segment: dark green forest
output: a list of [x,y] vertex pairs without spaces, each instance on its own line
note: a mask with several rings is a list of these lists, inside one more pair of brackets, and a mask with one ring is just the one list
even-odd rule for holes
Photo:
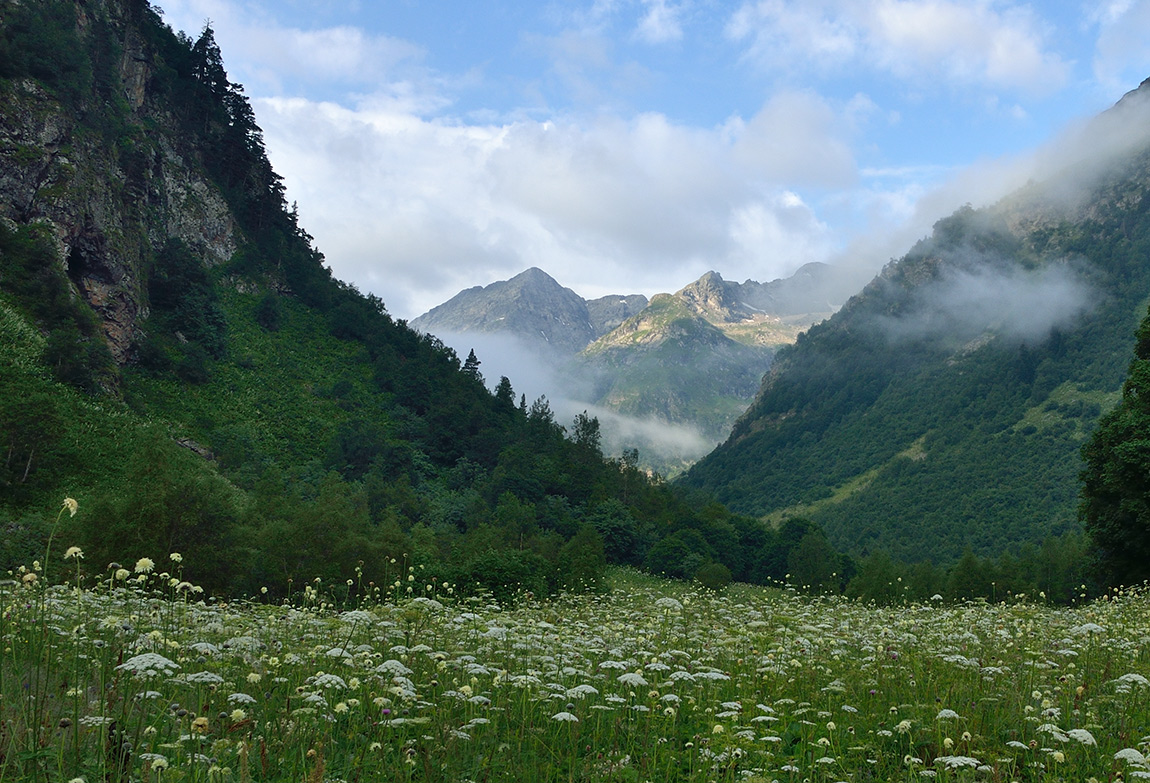
[[[1129,354],[1097,350],[1098,340],[1125,346],[1150,280],[1145,264],[1150,221],[1114,210],[1090,227],[1068,222],[1022,240],[959,213],[911,254],[926,258],[969,244],[998,243],[997,251],[1037,259],[1054,252],[1113,260],[1089,268],[1111,294],[1080,327],[1040,343],[992,347],[952,364],[935,361],[953,349],[929,343],[899,350],[846,317],[814,328],[779,361],[796,369],[777,374],[725,447],[674,486],[639,469],[635,452],[604,456],[598,421],[584,415],[558,423],[545,398],[528,401],[506,377],[489,384],[474,353],[465,358],[390,316],[383,301],[336,279],[287,202],[242,87],[229,80],[210,26],[195,40],[173,32],[146,1],[124,0],[98,10],[69,1],[0,3],[0,90],[10,113],[51,113],[69,124],[72,166],[102,171],[103,181],[75,174],[29,205],[0,204],[0,567],[11,569],[42,557],[50,540],[83,547],[92,577],[114,564],[181,553],[185,577],[218,594],[285,596],[318,579],[335,592],[420,592],[447,583],[459,592],[497,595],[603,589],[606,564],[630,565],[719,588],[732,579],[891,600],[1038,593],[1066,602],[1078,596],[1086,549],[1073,514],[1080,462],[1051,456],[1076,451],[1118,385]],[[94,256],[62,254],[47,206],[91,201],[95,189],[117,214],[117,232],[100,238],[124,272],[118,287],[136,306],[130,351],[118,359],[109,348],[107,311],[81,285]],[[237,248],[228,261],[216,264],[189,243],[156,228],[166,205],[151,197],[158,171],[171,164],[166,148],[217,189],[236,224]],[[817,500],[879,465],[875,489],[770,525],[751,515]],[[847,311],[894,311],[906,297],[896,270],[870,287]],[[148,63],[145,108],[126,102],[122,64],[142,59]],[[0,151],[0,167],[21,173],[48,153],[32,146]],[[921,463],[895,457],[916,442],[932,457]],[[64,496],[78,500],[80,513],[53,521]],[[1043,475],[1042,487],[1022,491],[1022,478]],[[881,529],[868,522],[880,515],[894,524]],[[1073,366],[1074,390],[1063,392]]]
[[[1090,209],[1049,207],[1041,183],[984,211],[965,208],[936,224],[933,234],[895,262],[831,319],[812,328],[780,353],[760,393],[727,442],[691,469],[684,483],[714,493],[736,511],[778,520],[797,513],[820,523],[833,543],[861,557],[880,550],[901,561],[955,562],[968,546],[978,556],[991,557],[1078,531],[1079,453],[1101,415],[1115,404],[1150,289],[1150,204],[1141,176],[1150,166],[1146,149],[1105,172],[1084,199]],[[1040,334],[1011,336],[992,321],[958,324],[923,317],[924,291],[939,290],[964,275],[1011,281],[1046,274],[1075,280],[1087,293],[1084,311]],[[922,328],[911,338],[898,329],[908,321]]]

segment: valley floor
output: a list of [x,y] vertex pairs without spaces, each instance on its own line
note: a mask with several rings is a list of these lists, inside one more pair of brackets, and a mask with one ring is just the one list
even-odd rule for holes
[[399,571],[388,585],[308,584],[290,605],[206,600],[181,578],[175,561],[86,578],[76,551],[68,561],[54,553],[53,577],[70,581],[44,589],[44,572],[26,571],[1,587],[3,652],[0,674],[0,780],[323,781],[388,780],[654,781],[1075,780],[1150,777],[1144,754],[1150,750],[1150,598],[1135,590],[1064,610],[1035,602],[908,605],[884,608],[736,584],[720,595],[626,571],[612,572],[612,592],[503,606],[479,599],[456,600],[453,586],[425,584],[416,570]]

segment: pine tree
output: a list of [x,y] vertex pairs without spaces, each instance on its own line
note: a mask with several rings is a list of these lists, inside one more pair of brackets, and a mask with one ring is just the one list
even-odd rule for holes
[[1111,584],[1133,584],[1150,578],[1150,313],[1138,328],[1134,358],[1131,362],[1118,406],[1102,418],[1092,438],[1083,446],[1082,455],[1086,466],[1080,475],[1083,484],[1079,514],[1092,541],[1103,575]]
[[471,349],[462,367],[462,372],[476,379],[481,383],[483,382],[483,377],[479,371],[480,361],[475,354],[474,350]]

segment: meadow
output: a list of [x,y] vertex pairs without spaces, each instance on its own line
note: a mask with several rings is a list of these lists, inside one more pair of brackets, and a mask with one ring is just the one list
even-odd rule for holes
[[182,579],[178,552],[95,568],[63,541],[0,585],[0,783],[11,781],[221,781],[845,781],[1109,781],[1150,777],[1150,600],[1144,590],[1125,590],[1068,609],[1045,606],[1042,596],[1018,596],[999,603],[868,605],[838,597],[811,597],[789,589],[731,585],[721,593],[624,570],[612,570],[610,591],[500,604],[481,597],[457,597],[463,586],[434,584],[400,561],[386,583],[297,584],[290,599],[215,600]]

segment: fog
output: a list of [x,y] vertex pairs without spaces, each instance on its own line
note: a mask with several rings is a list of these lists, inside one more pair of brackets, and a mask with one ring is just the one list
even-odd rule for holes
[[1093,306],[1098,295],[1075,264],[1058,264],[1036,269],[1025,269],[1010,262],[963,258],[962,267],[944,272],[940,278],[921,286],[912,295],[914,300],[906,313],[879,319],[880,328],[891,338],[897,340],[955,339],[965,341],[989,331],[1010,342],[1041,342],[1055,330],[1069,326]]
[[671,423],[657,418],[628,416],[593,403],[594,379],[576,374],[569,365],[559,363],[513,335],[473,332],[443,333],[435,335],[464,359],[472,349],[480,361],[480,370],[489,389],[493,389],[504,375],[510,380],[518,402],[521,394],[529,405],[541,396],[546,397],[557,422],[569,429],[576,415],[584,412],[599,419],[604,453],[610,456],[620,456],[625,449],[638,448],[642,463],[663,471],[682,467],[702,457],[716,446],[717,442],[693,427]]

